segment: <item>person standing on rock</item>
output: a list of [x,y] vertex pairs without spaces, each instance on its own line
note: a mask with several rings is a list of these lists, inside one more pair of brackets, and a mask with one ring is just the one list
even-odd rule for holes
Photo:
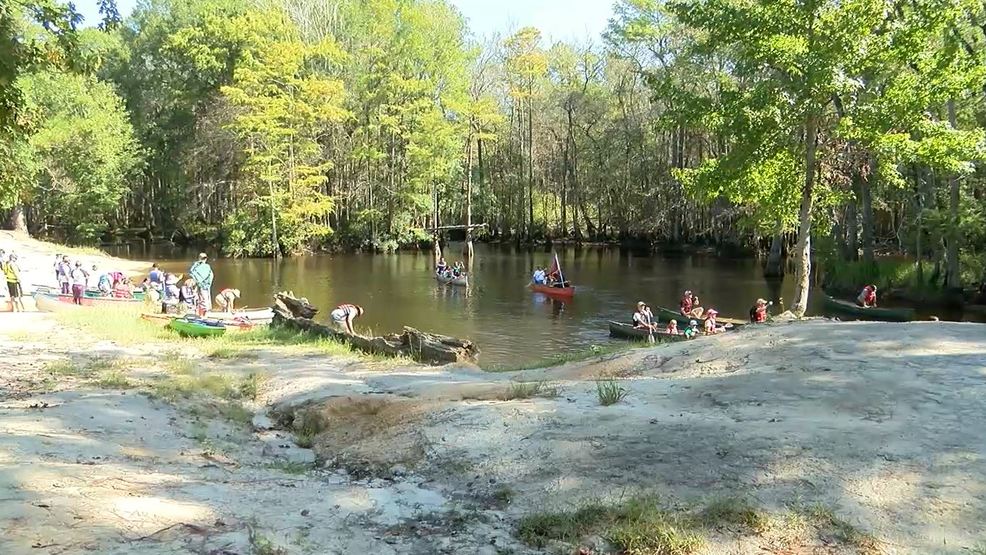
[[211,287],[214,279],[214,274],[212,269],[208,262],[208,256],[204,253],[200,253],[198,260],[192,265],[189,271],[189,275],[195,282],[197,292],[200,311],[207,311],[212,309]]

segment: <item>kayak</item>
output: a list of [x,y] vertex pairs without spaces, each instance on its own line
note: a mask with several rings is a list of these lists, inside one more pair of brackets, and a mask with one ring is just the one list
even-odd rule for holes
[[210,337],[223,335],[227,331],[226,327],[222,322],[211,320],[207,320],[185,317],[187,318],[175,318],[170,322],[169,327],[180,335],[187,337]]
[[546,285],[530,283],[529,288],[533,291],[552,296],[563,297],[574,297],[575,291],[575,286],[563,287],[555,287]]
[[826,294],[823,294],[823,300],[825,308],[829,310],[851,315],[860,319],[893,322],[908,322],[915,320],[915,310],[912,308],[900,308],[862,307],[853,302],[833,298]]
[[468,275],[461,275],[458,277],[447,278],[436,274],[435,277],[438,282],[442,284],[447,285],[466,287],[468,286]]
[[687,339],[686,335],[680,334],[670,334],[663,330],[657,330],[653,332],[648,332],[648,330],[636,328],[628,324],[611,321],[609,324],[609,331],[611,336],[625,339],[648,340],[652,333],[656,341],[668,342],[683,341]]
[[[688,325],[692,319],[702,322],[701,318],[697,319],[682,315],[679,311],[676,311],[662,307],[657,307],[657,312],[656,317],[661,321],[667,322],[674,318],[680,325]],[[716,322],[720,324],[731,324],[731,327],[740,327],[748,323],[747,321],[738,319],[716,316]]]
[[[83,297],[80,299],[82,306],[95,306],[121,308],[131,308],[141,306],[144,301],[137,299],[128,299],[108,297],[101,297],[97,298],[89,297]],[[52,294],[37,292],[34,295],[36,303],[40,297],[47,301],[69,305],[76,306],[72,295]],[[44,306],[52,307],[50,302],[43,302]],[[46,310],[52,312],[58,310]]]
[[[207,316],[207,320],[211,322],[218,322],[224,325],[228,331],[246,331],[262,325],[266,325],[270,321],[256,321],[244,319],[230,318],[232,319],[212,318]],[[185,318],[174,314],[168,314],[142,313],[141,319],[161,327],[169,327],[173,321]]]

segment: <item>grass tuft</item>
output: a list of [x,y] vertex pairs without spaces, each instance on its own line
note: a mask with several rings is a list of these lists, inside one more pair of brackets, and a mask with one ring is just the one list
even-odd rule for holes
[[109,389],[131,389],[135,384],[130,381],[122,371],[118,370],[111,370],[101,374],[95,383],[101,387]]
[[547,382],[540,381],[538,382],[519,382],[511,383],[504,392],[499,395],[498,399],[504,401],[522,399],[529,399],[535,397],[545,397],[550,398],[557,397],[559,393],[557,387],[550,386]]
[[758,535],[765,533],[770,527],[770,519],[766,514],[756,509],[744,500],[735,498],[725,498],[715,500],[705,507],[700,514],[700,518],[704,525],[711,528],[720,527],[727,525],[737,525],[745,527]]
[[617,403],[624,399],[628,395],[628,391],[621,386],[614,380],[599,380],[596,382],[597,390],[597,395],[600,405],[605,406],[609,406]]

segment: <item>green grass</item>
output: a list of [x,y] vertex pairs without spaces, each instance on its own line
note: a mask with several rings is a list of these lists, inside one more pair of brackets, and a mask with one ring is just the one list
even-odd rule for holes
[[596,357],[625,352],[638,348],[647,348],[647,345],[627,343],[617,343],[603,346],[593,345],[585,349],[558,354],[528,363],[512,365],[492,365],[483,369],[492,372],[511,372],[547,368],[558,366],[569,363],[589,360]]
[[181,399],[188,399],[197,395],[226,400],[239,400],[242,396],[240,382],[233,376],[225,374],[179,374],[166,377],[153,383],[152,390],[155,396],[170,401],[175,401]]
[[616,380],[598,380],[596,383],[598,400],[600,405],[605,406],[609,406],[618,403],[628,395],[628,391],[621,386]]
[[600,535],[626,555],[687,555],[693,553],[703,545],[704,541],[698,533],[698,528],[692,519],[681,517],[665,509],[653,498],[638,498],[614,505],[588,503],[572,511],[539,513],[525,517],[519,522],[517,536],[527,544],[540,548],[555,540],[575,545],[585,536]]
[[272,470],[277,470],[289,474],[300,475],[312,470],[313,465],[308,463],[278,460],[278,461],[267,463],[265,467]]
[[124,373],[118,370],[111,370],[101,374],[96,381],[97,385],[104,388],[111,389],[128,389],[132,388],[136,385],[128,379]]
[[498,397],[498,399],[504,401],[522,399],[528,399],[536,397],[547,397],[551,398],[559,396],[557,387],[550,386],[547,382],[540,381],[538,382],[519,382],[511,383]]
[[706,506],[699,515],[704,525],[708,527],[719,527],[727,525],[741,526],[759,535],[767,531],[770,527],[771,523],[768,515],[758,510],[744,500],[733,498],[721,498],[713,501]]

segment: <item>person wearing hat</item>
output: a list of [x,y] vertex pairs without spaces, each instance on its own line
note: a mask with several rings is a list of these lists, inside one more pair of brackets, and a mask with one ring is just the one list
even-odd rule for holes
[[22,298],[21,278],[20,269],[17,263],[17,256],[11,253],[2,268],[5,277],[10,298],[12,305],[12,310],[17,311],[18,309],[23,312],[25,310]]
[[857,304],[862,307],[867,308],[877,306],[877,286],[872,284],[865,286],[857,298]]
[[636,310],[632,317],[633,328],[653,330],[654,328],[652,315],[647,306],[643,301],[639,301],[636,306]]
[[60,291],[62,295],[66,295],[71,294],[71,275],[73,268],[69,261],[69,257],[66,255],[56,264],[56,278],[60,286]]
[[772,302],[768,303],[765,299],[759,298],[749,312],[750,322],[753,323],[762,323],[767,321],[767,308],[772,305]]
[[330,314],[331,321],[340,330],[351,335],[355,335],[353,324],[355,318],[363,315],[364,310],[360,305],[346,304],[341,304],[334,309]]
[[89,274],[85,270],[80,261],[76,261],[74,268],[70,271],[71,284],[71,288],[73,299],[73,303],[77,305],[81,305],[82,301],[87,285],[89,278]]
[[224,288],[215,298],[215,302],[220,311],[225,312],[234,312],[234,301],[240,298],[240,289]]
[[194,280],[198,295],[198,304],[199,312],[210,311],[212,307],[211,288],[214,278],[214,274],[212,269],[208,262],[208,257],[206,253],[200,253],[197,261],[193,263],[189,271],[189,276]]
[[684,316],[692,318],[701,318],[702,316],[703,309],[697,296],[690,290],[686,290],[684,293],[680,303],[680,313]]
[[716,322],[716,317],[718,313],[715,309],[710,309],[705,312],[704,328],[705,334],[710,335],[716,334],[720,331],[717,327]]

